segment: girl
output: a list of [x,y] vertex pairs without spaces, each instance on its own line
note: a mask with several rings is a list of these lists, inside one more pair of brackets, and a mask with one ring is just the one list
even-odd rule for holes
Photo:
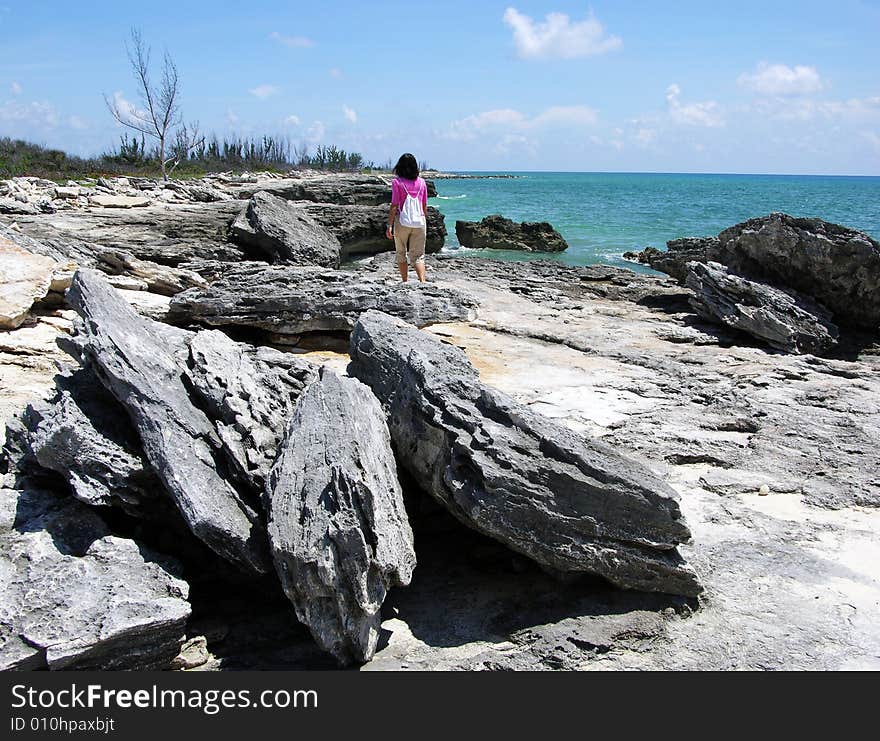
[[420,177],[416,158],[410,153],[405,153],[399,159],[393,171],[396,176],[392,183],[392,198],[386,231],[386,238],[395,240],[396,261],[398,265],[402,281],[407,283],[408,277],[407,260],[415,269],[420,283],[425,283],[425,268],[424,259],[426,238],[427,210],[427,187],[425,181]]

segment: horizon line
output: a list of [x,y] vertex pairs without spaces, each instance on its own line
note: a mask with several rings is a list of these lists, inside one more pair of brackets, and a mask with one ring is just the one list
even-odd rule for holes
[[880,178],[880,173],[874,174],[818,173],[744,172],[692,171],[660,171],[638,170],[550,170],[478,169],[446,169],[426,168],[426,172],[434,171],[442,173],[459,174],[468,174],[472,173],[485,174],[603,174],[660,175],[722,175],[772,177],[823,177]]

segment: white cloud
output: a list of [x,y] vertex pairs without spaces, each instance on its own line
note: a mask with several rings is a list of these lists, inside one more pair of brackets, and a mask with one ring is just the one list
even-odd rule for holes
[[581,105],[574,106],[553,106],[531,118],[519,111],[512,109],[496,109],[469,116],[451,123],[449,131],[444,134],[445,138],[465,141],[474,139],[485,132],[520,133],[558,125],[580,127],[594,125],[597,120],[597,114],[594,109]]
[[622,47],[622,41],[619,37],[606,35],[604,26],[591,14],[584,21],[572,22],[568,15],[556,12],[549,13],[543,22],[537,22],[512,7],[507,7],[503,17],[504,23],[513,30],[513,38],[519,57],[525,59],[545,59],[556,58],[569,59],[602,54]]
[[290,115],[284,119],[285,125],[295,126],[299,125],[301,121],[299,117],[295,115]]
[[766,62],[760,62],[753,73],[745,73],[739,76],[738,83],[742,86],[763,95],[779,96],[800,95],[809,95],[820,91],[827,86],[819,75],[815,67],[800,65],[792,67],[782,64],[770,64]]
[[250,94],[260,99],[265,99],[278,93],[279,89],[275,86],[270,84],[261,84],[249,90]]
[[126,99],[121,91],[116,91],[113,95],[113,107],[124,121],[133,121],[139,123],[150,119],[147,112],[140,109],[137,106]]
[[784,100],[778,99],[761,99],[752,106],[753,111],[759,115],[779,120],[811,121],[817,119],[823,119],[855,122],[862,121],[880,121],[880,96],[853,98],[845,100],[829,100],[819,101],[811,99]]
[[0,122],[11,124],[17,123],[44,129],[55,128],[58,124],[58,114],[54,106],[47,102],[20,103],[16,101],[9,101],[0,106]]
[[329,75],[335,79],[340,79],[343,77],[343,73],[341,69],[333,67],[329,71]]
[[716,101],[685,103],[680,102],[681,89],[678,85],[673,83],[667,88],[666,97],[670,117],[677,123],[708,127],[717,127],[724,126],[724,121]]
[[228,125],[232,127],[237,126],[240,122],[240,118],[233,110],[228,110],[226,116],[226,120]]
[[349,107],[345,105],[343,105],[342,109],[344,117],[351,123],[357,123],[357,115],[356,111]]
[[77,115],[73,115],[69,117],[68,122],[71,128],[81,131],[85,130],[89,128],[89,122],[83,118]]
[[270,39],[289,47],[294,48],[307,48],[315,46],[315,42],[310,38],[302,36],[287,36],[275,31],[270,34]]
[[21,85],[17,81],[13,81],[10,86],[10,89],[13,95],[20,95],[23,89]]
[[326,132],[326,127],[320,120],[316,120],[305,132],[305,137],[306,141],[312,144],[316,144],[323,140]]
[[656,140],[657,136],[657,131],[650,128],[640,128],[635,135],[635,141],[642,146],[648,146]]

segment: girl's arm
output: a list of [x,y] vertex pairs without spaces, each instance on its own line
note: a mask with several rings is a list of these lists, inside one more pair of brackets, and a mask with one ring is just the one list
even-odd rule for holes
[[398,207],[395,203],[390,206],[388,221],[386,227],[386,235],[389,239],[393,237],[392,236],[391,232],[397,213]]

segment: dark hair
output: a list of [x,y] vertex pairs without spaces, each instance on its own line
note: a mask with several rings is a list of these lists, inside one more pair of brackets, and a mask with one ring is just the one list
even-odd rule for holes
[[419,169],[416,159],[412,153],[404,153],[399,159],[392,172],[398,176],[410,180],[416,180],[419,176]]

